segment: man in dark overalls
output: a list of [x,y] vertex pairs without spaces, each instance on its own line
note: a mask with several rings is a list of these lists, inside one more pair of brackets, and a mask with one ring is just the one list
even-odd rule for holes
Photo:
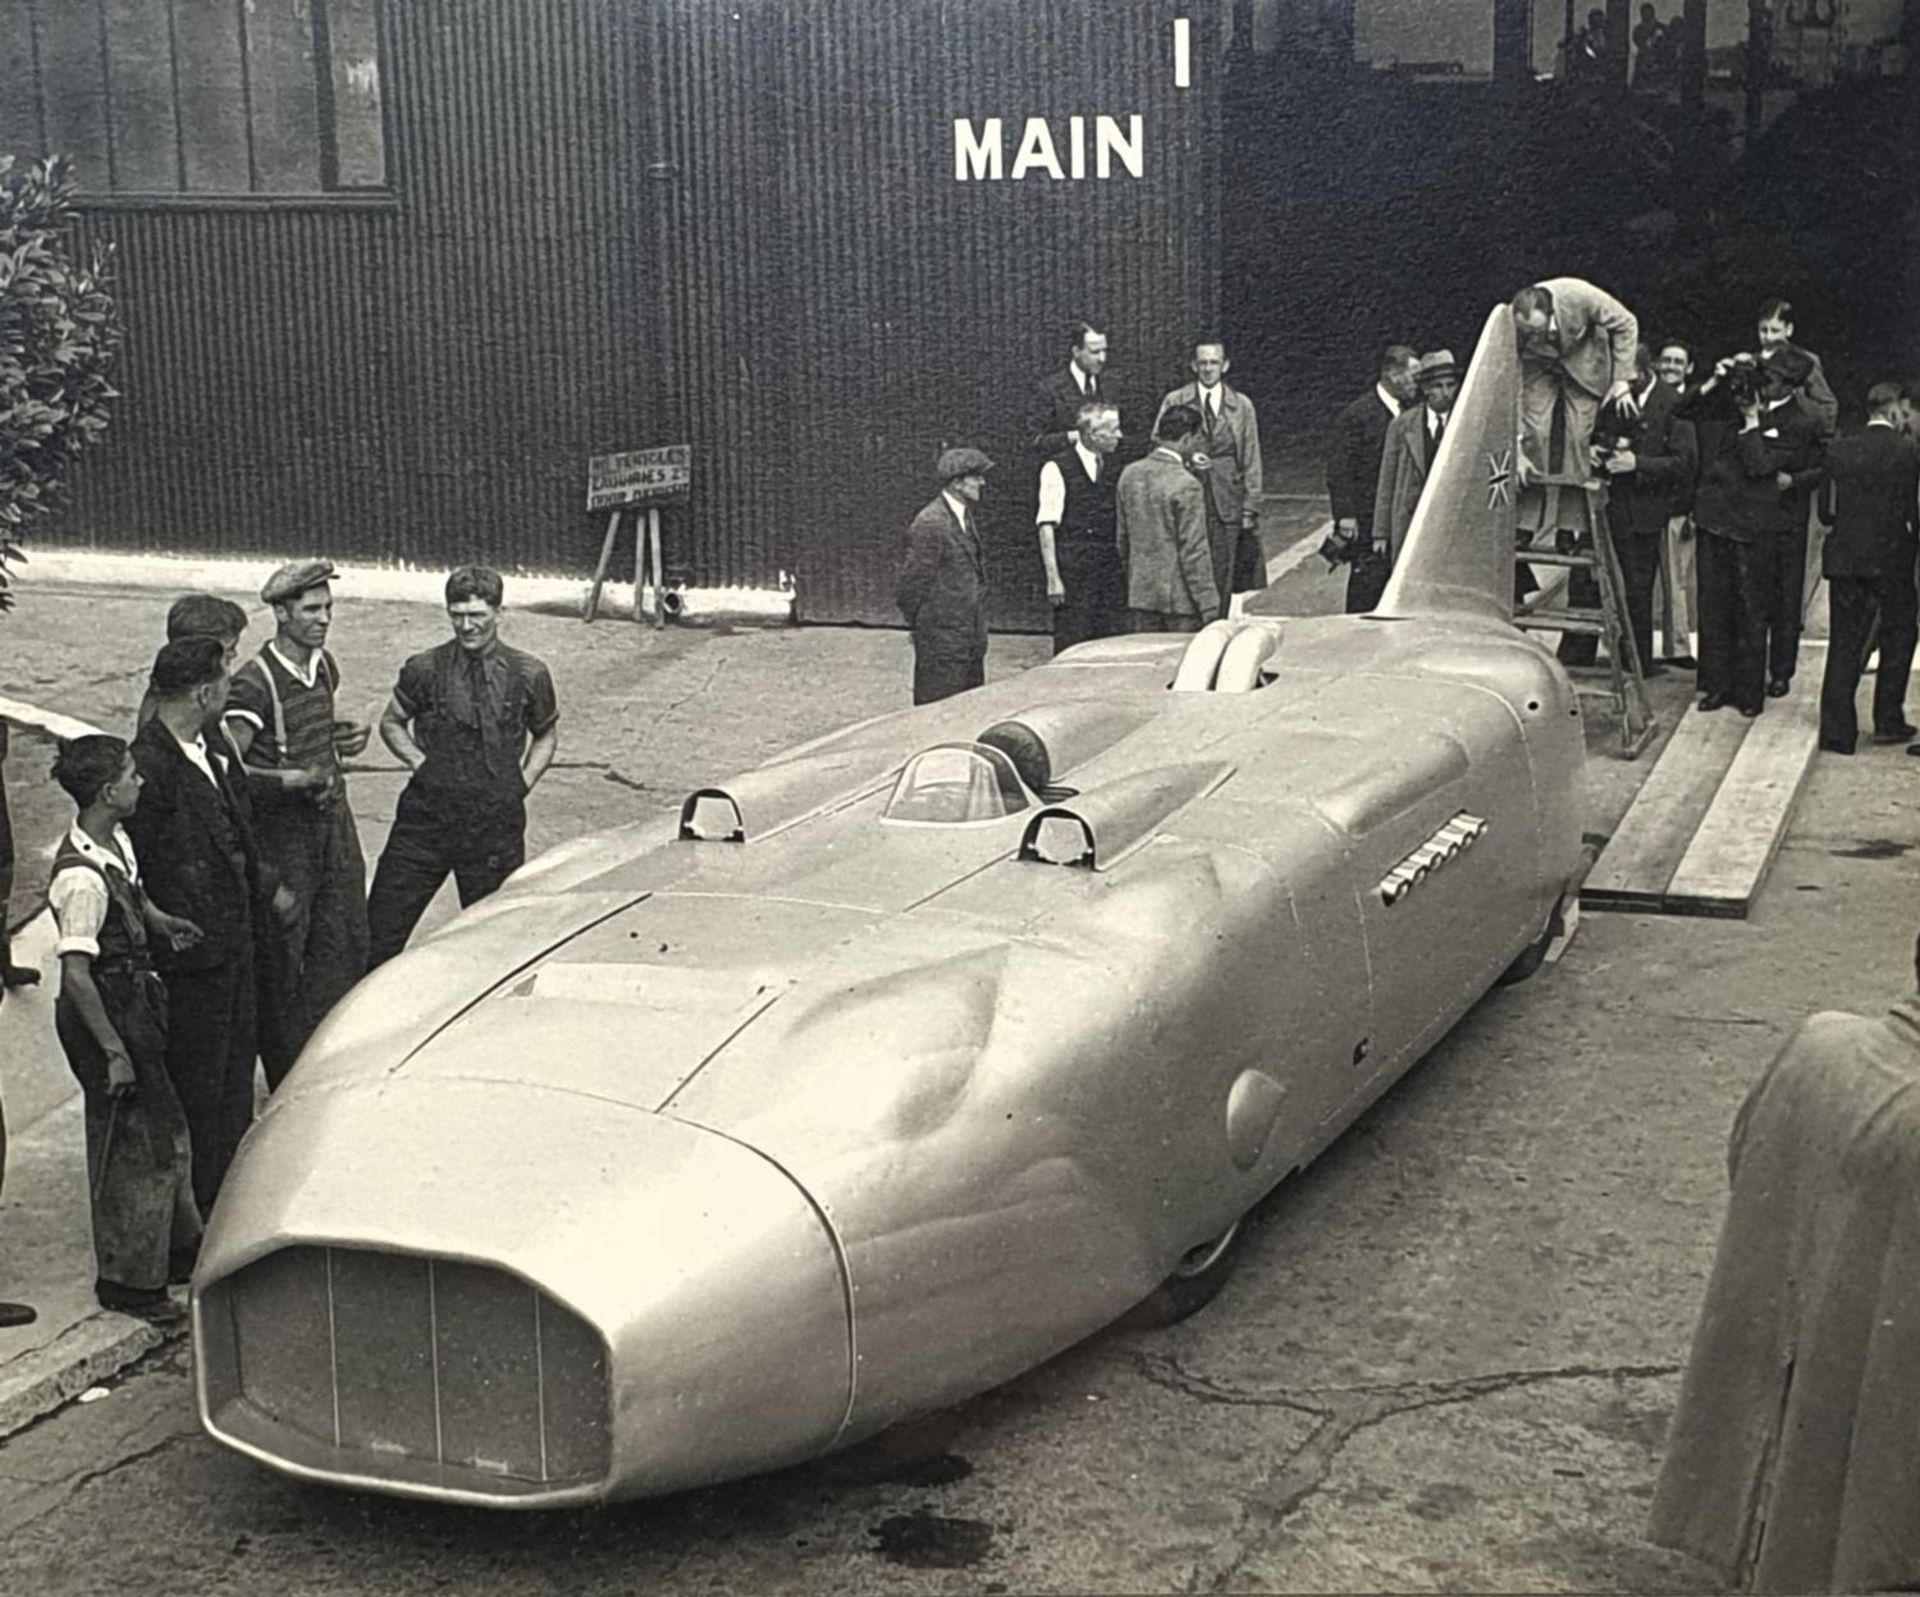
[[484,567],[461,567],[449,574],[444,592],[453,639],[406,660],[380,723],[382,741],[413,773],[397,804],[394,823],[378,863],[368,906],[371,969],[401,952],[423,912],[450,873],[463,908],[492,893],[525,860],[525,797],[550,765],[558,745],[556,696],[549,671],[536,657],[502,643],[497,633],[504,590],[500,574]]
[[94,734],[63,744],[52,773],[79,810],[54,859],[48,894],[58,933],[61,981],[55,1016],[59,1041],[83,1094],[98,1300],[103,1307],[154,1321],[178,1321],[186,1311],[166,1293],[169,1280],[184,1280],[200,1241],[201,1219],[192,1189],[189,1130],[166,1065],[167,995],[150,959],[150,939],[183,951],[202,940],[194,922],[168,914],[145,897],[133,846],[121,824],[137,809],[143,779],[125,742]]
[[289,932],[261,949],[265,969],[258,1019],[260,1057],[270,1086],[277,1088],[318,1023],[366,970],[367,936],[364,862],[347,798],[341,761],[362,751],[372,730],[335,717],[339,665],[323,646],[331,625],[333,565],[312,559],[281,566],[260,591],[274,611],[277,634],[233,673],[226,715],[227,730],[242,755],[253,800],[253,820],[261,855],[294,897]]

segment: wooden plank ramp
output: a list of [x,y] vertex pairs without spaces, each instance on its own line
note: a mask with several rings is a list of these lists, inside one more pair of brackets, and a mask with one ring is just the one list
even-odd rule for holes
[[1580,888],[1580,902],[1585,909],[1663,912],[1667,890],[1735,757],[1750,724],[1730,708],[1706,715],[1690,704],[1623,819]]
[[[1779,847],[1813,761],[1818,741],[1818,669],[1804,675],[1788,698],[1769,702],[1765,713],[1752,723],[1707,813],[1667,887],[1663,909],[1669,913],[1745,918]],[[1825,665],[1820,653],[1814,655],[1817,666]]]

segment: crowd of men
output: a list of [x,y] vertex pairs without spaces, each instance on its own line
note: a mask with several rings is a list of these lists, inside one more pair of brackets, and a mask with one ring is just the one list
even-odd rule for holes
[[[1920,515],[1920,388],[1882,380],[1867,390],[1865,425],[1838,436],[1839,405],[1818,358],[1795,343],[1792,305],[1773,298],[1758,308],[1754,347],[1721,358],[1700,378],[1690,339],[1643,339],[1631,311],[1580,279],[1555,279],[1523,288],[1511,304],[1521,363],[1520,553],[1514,585],[1517,600],[1535,590],[1526,547],[1591,548],[1587,485],[1604,482],[1608,524],[1621,573],[1627,635],[1644,674],[1696,670],[1701,711],[1731,708],[1749,718],[1793,690],[1807,590],[1810,526],[1825,524],[1820,566],[1830,588],[1831,634],[1821,695],[1820,748],[1849,756],[1860,741],[1855,699],[1870,656],[1878,651],[1870,735],[1888,744],[1916,738],[1904,704],[1916,633],[1916,522]],[[1350,565],[1346,609],[1362,613],[1377,606],[1447,426],[1460,380],[1452,354],[1395,344],[1382,354],[1374,387],[1339,413],[1325,467],[1335,527],[1323,552]],[[1566,636],[1559,651],[1570,665],[1593,663],[1595,638]],[[1573,605],[1599,604],[1594,578],[1576,568],[1568,596]]]
[[[107,1308],[162,1322],[183,1313],[166,1288],[190,1277],[202,1227],[254,1112],[256,1063],[276,1090],[326,1013],[369,970],[401,951],[435,893],[451,874],[463,907],[494,891],[524,859],[525,799],[557,752],[558,703],[546,666],[498,637],[504,582],[488,568],[459,567],[444,585],[452,639],[405,660],[378,725],[383,742],[410,772],[369,891],[344,765],[365,750],[373,730],[337,713],[341,668],[326,643],[333,624],[333,565],[310,559],[276,569],[261,591],[275,630],[256,653],[239,658],[247,612],[219,595],[189,594],[172,604],[131,739],[97,733],[62,743],[51,773],[77,812],[55,855],[48,891],[60,968],[56,1032],[84,1099],[98,1301]],[[31,1322],[30,1306],[0,1303],[0,1326]]]
[[[1226,382],[1231,359],[1218,339],[1196,343],[1190,361],[1192,379],[1161,396],[1145,451],[1127,448],[1122,428],[1120,379],[1106,370],[1108,336],[1089,321],[1071,327],[1068,364],[1038,381],[1028,424],[1039,556],[1052,613],[1055,650],[1128,632],[1192,632],[1227,613],[1233,595],[1266,584],[1258,530],[1262,475],[1258,419],[1253,401]],[[914,644],[913,702],[927,704],[983,683],[987,641],[985,551],[973,512],[995,463],[978,448],[945,449],[935,463],[940,490],[908,527],[895,592]]]

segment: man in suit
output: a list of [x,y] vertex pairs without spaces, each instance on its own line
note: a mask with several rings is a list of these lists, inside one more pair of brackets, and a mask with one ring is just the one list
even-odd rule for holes
[[149,681],[156,711],[130,745],[143,785],[139,807],[124,823],[137,851],[145,884],[154,900],[199,927],[204,939],[187,949],[155,944],[154,960],[169,992],[166,1068],[184,1109],[192,1140],[194,1195],[203,1212],[210,1208],[252,1115],[256,1035],[254,904],[269,897],[282,915],[293,912],[292,894],[282,886],[276,893],[233,785],[239,778],[224,740],[204,734],[209,721],[226,703],[229,680],[222,641],[198,637],[169,642],[156,656]]
[[1520,290],[1510,302],[1521,354],[1521,481],[1527,485],[1521,500],[1521,526],[1530,533],[1575,530],[1563,515],[1559,485],[1539,481],[1546,476],[1586,479],[1589,474],[1589,447],[1600,408],[1608,404],[1623,416],[1629,415],[1638,325],[1632,312],[1596,286],[1578,278],[1552,278]]
[[1072,446],[1082,405],[1101,398],[1118,405],[1118,379],[1105,372],[1108,349],[1108,336],[1083,319],[1072,324],[1070,361],[1066,369],[1056,369],[1039,381],[1030,412],[1027,430],[1037,462],[1050,460]]
[[1873,737],[1876,742],[1906,741],[1917,731],[1905,716],[1905,694],[1915,646],[1919,600],[1916,594],[1916,497],[1920,492],[1920,444],[1899,429],[1903,397],[1897,384],[1882,381],[1868,391],[1869,420],[1863,431],[1835,440],[1828,457],[1829,532],[1823,544],[1822,567],[1829,586],[1831,630],[1820,704],[1820,749],[1850,756],[1858,739],[1856,697],[1875,617],[1879,622],[1879,660],[1873,703]]
[[[1669,519],[1662,536],[1660,583],[1663,598],[1660,629],[1668,650],[1665,663],[1691,670],[1698,666],[1692,651],[1692,635],[1697,625],[1696,542],[1690,514],[1694,484],[1688,483],[1683,509]],[[1678,402],[1690,390],[1695,372],[1695,358],[1692,346],[1683,340],[1670,338],[1659,344],[1655,365],[1657,376]],[[1696,449],[1696,479],[1698,471],[1698,453]]]
[[1422,355],[1416,363],[1415,378],[1421,404],[1406,408],[1387,430],[1377,477],[1373,511],[1373,537],[1384,549],[1384,563],[1389,573],[1404,544],[1423,488],[1444,434],[1459,389],[1460,373],[1451,351],[1441,350]]
[[[1200,419],[1200,427],[1189,454],[1188,467],[1199,476],[1204,489],[1216,587],[1223,614],[1230,593],[1265,587],[1265,569],[1257,531],[1262,483],[1262,467],[1256,410],[1252,401],[1224,382],[1230,363],[1224,344],[1214,341],[1196,344],[1190,366],[1195,379],[1163,396],[1158,415],[1178,406],[1193,407]],[[1161,437],[1156,418],[1155,439]]]
[[1762,432],[1774,463],[1784,525],[1772,548],[1776,564],[1768,622],[1767,695],[1785,697],[1795,673],[1808,591],[1809,532],[1814,492],[1824,479],[1825,457],[1831,434],[1821,408],[1806,398],[1815,358],[1789,345],[1779,344],[1760,353],[1760,363],[1770,380],[1763,398]]
[[974,512],[993,462],[982,451],[969,447],[944,450],[935,466],[942,490],[918,513],[906,531],[895,599],[910,629],[914,648],[913,704],[927,704],[982,685],[987,644],[985,556]]
[[1790,402],[1810,363],[1798,351],[1783,351],[1764,364],[1751,355],[1724,358],[1698,390],[1682,399],[1678,412],[1698,425],[1703,465],[1695,500],[1701,633],[1699,679],[1702,712],[1733,705],[1748,718],[1762,713],[1765,697],[1785,695],[1787,682],[1769,675],[1770,665],[1785,665],[1784,642],[1768,636],[1777,617],[1782,544],[1804,534],[1805,502],[1798,495],[1807,469],[1816,475],[1823,453],[1813,415]]
[[[1699,464],[1693,423],[1674,415],[1679,396],[1654,374],[1654,351],[1644,344],[1637,351],[1632,414],[1602,412],[1602,437],[1593,445],[1594,465],[1608,483],[1608,521],[1624,587],[1628,622],[1644,676],[1665,674],[1653,658],[1653,592],[1666,525],[1689,505]],[[1593,664],[1599,640],[1591,634],[1569,634],[1562,637],[1558,655],[1566,664]],[[1570,573],[1568,601],[1575,606],[1598,606],[1602,600],[1593,572],[1577,568]]]
[[1117,521],[1120,556],[1126,572],[1130,627],[1134,632],[1193,632],[1224,613],[1225,601],[1216,583],[1214,559],[1208,536],[1208,505],[1200,481],[1188,468],[1187,457],[1197,445],[1202,422],[1195,408],[1177,404],[1163,408],[1155,424],[1155,448],[1148,456],[1122,469],[1117,490]]
[[1052,616],[1055,653],[1085,641],[1112,636],[1125,630],[1125,575],[1117,548],[1116,499],[1117,472],[1110,458],[1121,440],[1118,407],[1096,399],[1081,406],[1073,444],[1043,464],[1040,474],[1036,525]]
[[1771,298],[1762,303],[1756,317],[1757,348],[1764,358],[1776,350],[1794,348],[1810,362],[1811,370],[1800,396],[1801,403],[1810,410],[1818,421],[1822,436],[1830,442],[1837,429],[1839,407],[1818,355],[1794,343],[1794,309],[1785,299]]
[[1374,501],[1388,427],[1419,396],[1414,374],[1418,358],[1415,351],[1404,345],[1391,345],[1382,355],[1374,389],[1347,405],[1337,416],[1326,471],[1336,547],[1352,551],[1345,605],[1346,613],[1365,613],[1376,606],[1390,570],[1384,549],[1374,543]]

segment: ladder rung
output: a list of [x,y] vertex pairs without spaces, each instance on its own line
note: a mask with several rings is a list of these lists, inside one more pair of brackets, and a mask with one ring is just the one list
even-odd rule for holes
[[1516,559],[1534,565],[1597,570],[1599,566],[1598,557],[1591,553],[1564,553],[1554,550],[1521,549],[1516,551]]
[[1513,624],[1524,630],[1555,631],[1604,636],[1607,630],[1605,622],[1591,614],[1578,614],[1564,611],[1542,610],[1523,616],[1516,616]]

